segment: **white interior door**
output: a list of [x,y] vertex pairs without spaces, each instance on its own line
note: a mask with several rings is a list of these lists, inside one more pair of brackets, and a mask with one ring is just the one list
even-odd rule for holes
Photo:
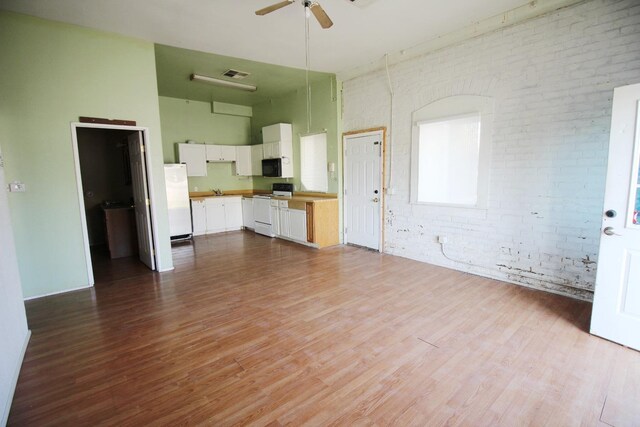
[[640,83],[615,89],[614,93],[607,177],[597,275],[591,325],[591,333],[640,351],[640,214],[640,175],[638,169],[640,157],[640,118],[639,114],[640,94]]
[[354,135],[345,137],[344,144],[344,223],[345,227],[344,234],[345,243],[349,243],[380,250],[382,198],[382,142],[383,134],[380,132],[363,136]]
[[155,262],[153,246],[149,196],[146,172],[146,165],[144,159],[144,147],[143,143],[142,132],[138,131],[128,136],[129,152],[131,165],[132,185],[135,207],[135,215],[137,230],[139,254],[140,260],[151,269],[155,271]]

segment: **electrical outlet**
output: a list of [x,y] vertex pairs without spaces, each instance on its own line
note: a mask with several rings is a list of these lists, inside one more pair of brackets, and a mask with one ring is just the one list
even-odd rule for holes
[[9,191],[12,192],[25,192],[26,190],[26,185],[23,183],[18,181],[14,181],[9,184]]
[[439,237],[438,235],[438,243],[442,244],[446,244],[448,241],[448,240],[447,236],[440,235]]

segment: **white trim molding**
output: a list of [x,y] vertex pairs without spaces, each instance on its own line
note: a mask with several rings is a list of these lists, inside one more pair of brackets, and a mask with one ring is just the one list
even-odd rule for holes
[[[149,193],[153,244],[156,271],[163,271],[166,269],[160,266],[158,250],[159,246],[159,237],[157,229],[157,213],[156,200],[153,182],[153,176],[151,160],[151,154],[150,133],[149,128],[144,127],[72,122],[71,129],[77,190],[78,194],[79,210],[82,227],[82,232],[84,244],[85,260],[87,271],[87,282],[86,286],[68,290],[62,292],[68,292],[93,286],[95,282],[93,273],[85,210],[78,146],[77,131],[80,128],[89,128],[111,130],[117,130],[135,132],[141,132],[143,137],[144,153],[145,166],[147,170],[148,189]],[[49,295],[43,295],[36,298]]]

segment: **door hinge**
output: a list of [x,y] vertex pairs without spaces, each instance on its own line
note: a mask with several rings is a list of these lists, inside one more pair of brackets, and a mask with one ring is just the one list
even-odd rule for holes
[[151,252],[151,256],[155,256],[155,250],[153,249],[151,249],[150,254]]
[[147,198],[145,200],[146,205],[149,206],[150,206],[150,200],[151,199]]
[[343,194],[346,195],[347,195],[347,189],[344,189]]
[[144,144],[141,143],[140,146],[140,152],[143,153],[145,152],[145,149]]
[[344,229],[344,234],[347,234],[348,229],[346,226]]

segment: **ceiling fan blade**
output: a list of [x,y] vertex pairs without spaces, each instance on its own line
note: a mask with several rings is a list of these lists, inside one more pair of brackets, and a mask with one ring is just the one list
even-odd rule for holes
[[264,8],[256,11],[255,14],[260,16],[265,15],[272,12],[294,3],[295,0],[286,0],[280,2]]
[[321,7],[319,3],[315,2],[310,5],[310,9],[321,26],[324,29],[330,28],[333,24],[332,20],[329,17],[322,7]]

